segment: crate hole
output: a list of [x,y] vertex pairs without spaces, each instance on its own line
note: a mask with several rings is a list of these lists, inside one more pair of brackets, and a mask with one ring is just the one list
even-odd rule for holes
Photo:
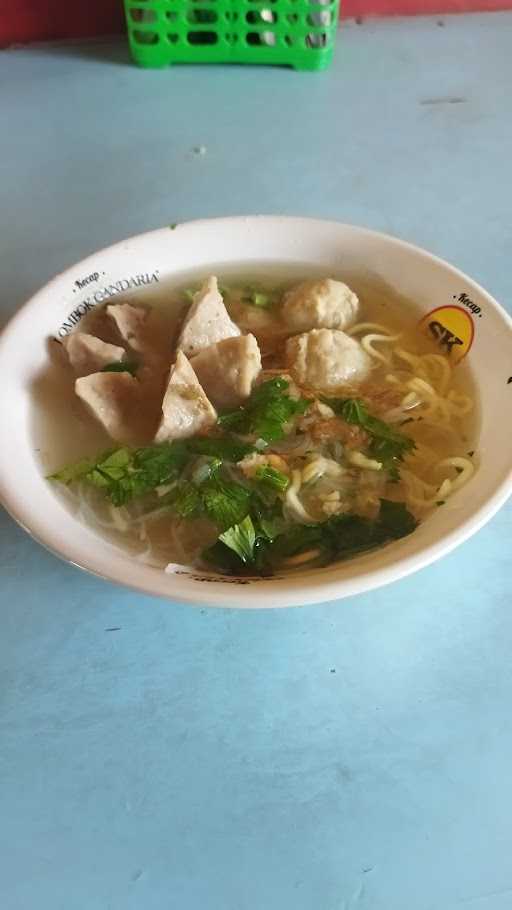
[[286,18],[289,23],[292,24],[296,24],[299,20],[299,15],[295,13],[290,13],[292,14],[287,14]]
[[318,32],[316,33],[309,33],[305,39],[305,43],[308,48],[312,48],[317,49],[325,47],[327,43],[327,33],[323,32]]
[[178,13],[175,11],[167,11],[165,14],[167,19],[171,22],[173,22],[177,21],[178,17]]
[[208,24],[217,22],[218,16],[217,12],[213,9],[195,9],[187,13],[187,21],[193,24]]
[[167,35],[168,41],[172,44],[174,44],[178,43],[179,39],[179,34],[177,33],[170,33]]
[[287,46],[292,46],[296,43],[293,37],[289,35],[285,35],[284,37],[284,41]]
[[251,10],[246,13],[246,21],[250,24],[275,23],[278,19],[277,14],[269,10],[264,9],[259,11]]
[[155,22],[157,18],[157,13],[153,10],[136,9],[132,9],[130,13],[132,21],[136,23],[148,23]]
[[232,45],[236,43],[238,39],[238,35],[234,33],[227,33],[225,36],[227,42]]
[[261,46],[272,47],[276,45],[276,36],[273,32],[267,31],[261,31],[259,32],[248,32],[245,36],[246,43],[251,46]]
[[137,29],[133,31],[133,37],[136,42],[140,44],[151,45],[157,44],[159,40],[159,36],[157,32],[151,31],[143,31]]
[[330,26],[332,21],[331,14],[329,11],[324,11],[322,12],[310,13],[307,17],[307,24],[314,26]]
[[225,20],[229,22],[233,22],[237,21],[238,17],[238,13],[237,12],[227,11],[225,14]]
[[212,45],[218,43],[218,36],[216,32],[212,31],[189,31],[187,34],[188,43],[192,45]]

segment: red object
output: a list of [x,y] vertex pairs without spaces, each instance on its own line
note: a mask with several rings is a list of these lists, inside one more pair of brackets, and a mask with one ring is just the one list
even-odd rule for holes
[[12,44],[65,39],[70,38],[89,38],[97,35],[118,34],[125,30],[124,14],[122,0],[55,0],[0,0],[0,47]]
[[[99,35],[118,34],[125,30],[122,0],[32,0],[0,0],[0,47],[14,44],[75,38],[87,38]],[[438,14],[512,9],[512,0],[342,0],[342,14],[345,18],[374,16]]]

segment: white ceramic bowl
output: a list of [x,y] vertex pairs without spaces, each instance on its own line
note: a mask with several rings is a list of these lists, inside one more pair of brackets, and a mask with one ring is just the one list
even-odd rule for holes
[[[9,323],[0,340],[0,372],[5,386],[0,401],[0,496],[11,515],[42,544],[71,563],[119,583],[152,594],[195,603],[243,607],[275,607],[325,601],[345,597],[392,582],[433,562],[472,535],[500,508],[512,490],[512,454],[510,442],[510,417],[512,397],[512,321],[492,297],[464,274],[434,256],[394,238],[357,227],[317,220],[268,216],[252,216],[185,223],[132,238],[93,255],[55,278],[26,304]],[[416,302],[420,314],[426,315],[436,308],[457,307],[457,311],[439,311],[433,319],[461,334],[464,346],[471,347],[467,357],[479,388],[482,418],[478,448],[481,464],[472,481],[452,497],[446,507],[434,511],[412,535],[372,553],[323,569],[306,571],[283,578],[252,580],[210,579],[199,574],[170,574],[138,563],[73,518],[44,477],[34,441],[34,385],[47,364],[47,341],[50,336],[68,331],[86,309],[111,294],[119,299],[151,292],[151,287],[182,272],[238,263],[247,267],[259,261],[293,266],[304,262],[321,268],[326,273],[372,273],[403,296]]]

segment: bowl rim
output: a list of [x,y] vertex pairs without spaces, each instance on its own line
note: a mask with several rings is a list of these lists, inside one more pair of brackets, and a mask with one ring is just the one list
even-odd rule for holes
[[[379,588],[423,569],[451,551],[475,533],[495,515],[512,493],[512,458],[507,473],[491,495],[476,510],[453,529],[430,544],[381,568],[371,569],[356,577],[344,579],[332,579],[326,570],[325,579],[307,579],[300,575],[286,577],[287,584],[279,589],[270,579],[244,587],[242,597],[237,585],[230,582],[221,584],[204,581],[200,584],[189,576],[173,575],[172,590],[164,590],[164,583],[169,584],[169,575],[162,570],[140,564],[141,575],[149,569],[153,576],[147,580],[124,579],[121,570],[97,569],[97,560],[84,543],[75,544],[60,540],[58,546],[51,528],[42,533],[36,531],[30,519],[30,510],[9,482],[9,472],[0,472],[0,502],[15,521],[35,540],[60,559],[99,578],[113,582],[131,590],[177,602],[213,606],[246,608],[267,608],[304,605],[332,601]],[[362,226],[327,219],[290,215],[257,214],[186,220],[177,225],[192,229],[213,223],[218,227],[256,221],[270,221],[276,224],[314,229],[315,225],[323,228],[344,229],[359,236],[393,245],[438,265],[459,279],[472,285],[501,317],[512,334],[512,318],[493,296],[473,279],[437,255],[393,235]],[[131,243],[146,242],[169,231],[169,226],[156,229],[131,236],[94,252],[58,273],[37,291],[12,315],[0,333],[0,362],[3,348],[16,331],[18,319],[39,304],[40,298],[47,298],[60,282],[101,255],[111,255]],[[272,590],[272,602],[263,597]]]

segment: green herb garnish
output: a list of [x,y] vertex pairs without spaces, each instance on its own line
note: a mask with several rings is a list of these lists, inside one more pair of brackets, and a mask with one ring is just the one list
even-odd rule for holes
[[201,483],[185,480],[178,483],[162,500],[164,505],[169,505],[173,512],[184,518],[196,518],[202,516],[206,517],[223,532],[232,526],[241,522],[249,513],[251,498],[251,490],[240,484],[225,480],[215,475]]
[[256,540],[256,532],[251,518],[248,514],[241,522],[227,529],[224,533],[219,536],[219,540],[230,549],[234,551],[243,563],[252,563],[254,559],[254,547]]
[[246,443],[244,443],[230,436],[226,435],[221,437],[198,437],[187,440],[186,446],[192,454],[203,455],[221,459],[221,460],[235,463],[241,460],[247,455],[255,451],[254,447]]
[[243,289],[241,297],[242,302],[246,304],[264,309],[269,309],[274,306],[277,300],[276,294],[253,287],[247,287]]
[[289,485],[289,479],[285,474],[269,465],[262,465],[256,469],[255,478],[262,486],[279,493],[284,493]]
[[215,478],[202,486],[200,490],[205,511],[210,520],[219,526],[222,530],[226,530],[231,526],[240,522],[249,512],[251,496],[251,491],[243,485]]
[[186,444],[180,441],[175,441],[134,449],[125,447],[105,452],[95,460],[84,460],[73,466],[68,466],[52,475],[50,479],[66,484],[80,480],[100,488],[115,506],[119,506],[160,486],[174,481],[178,478],[189,458],[189,454]]
[[[260,524],[253,520],[254,540],[251,533],[252,551],[252,562],[249,558],[247,546],[242,558],[232,543],[238,541],[238,536],[223,535],[216,544],[202,554],[205,559],[221,571],[230,574],[243,574],[250,570],[255,574],[270,574],[287,558],[311,550],[318,550],[318,559],[325,565],[333,561],[365,552],[385,543],[406,536],[416,528],[417,522],[404,504],[382,499],[380,505],[379,516],[374,520],[351,514],[337,516],[316,525],[295,525],[273,537],[265,537]],[[235,551],[227,554],[226,548]]]
[[171,506],[172,510],[179,516],[183,518],[193,518],[198,516],[202,510],[202,501],[198,488],[192,483],[186,481],[178,483],[164,498],[164,504]]
[[57,472],[48,476],[48,479],[57,481],[66,485],[83,480],[95,467],[97,462],[93,459],[85,458],[76,463],[66,466]]
[[292,399],[288,393],[289,383],[284,379],[277,377],[262,384],[254,390],[246,405],[236,410],[222,414],[218,420],[219,425],[242,435],[252,435],[267,442],[272,442],[283,438],[285,434],[285,426],[293,417],[304,413],[311,402],[304,399]]
[[223,461],[236,463],[255,449],[225,434],[225,437],[195,438],[152,445],[135,449],[124,447],[102,453],[96,459],[84,459],[74,465],[66,466],[48,478],[68,485],[74,482],[82,481],[103,489],[104,493],[114,505],[121,505],[134,498],[145,494],[160,486],[177,480],[192,456],[204,456],[206,460],[210,459],[210,464],[202,479],[209,479]]
[[137,371],[138,366],[135,362],[122,361],[118,361],[108,364],[101,369],[100,372],[128,372],[134,377]]
[[399,464],[407,453],[415,448],[414,440],[403,434],[393,426],[369,414],[366,404],[361,399],[337,399],[323,398],[322,400],[331,407],[334,412],[348,423],[359,426],[368,433],[371,438],[368,453],[374,459],[380,461],[392,480],[399,480]]
[[192,473],[191,479],[194,484],[199,485],[217,475],[222,465],[222,461],[219,457],[200,456],[195,462]]

